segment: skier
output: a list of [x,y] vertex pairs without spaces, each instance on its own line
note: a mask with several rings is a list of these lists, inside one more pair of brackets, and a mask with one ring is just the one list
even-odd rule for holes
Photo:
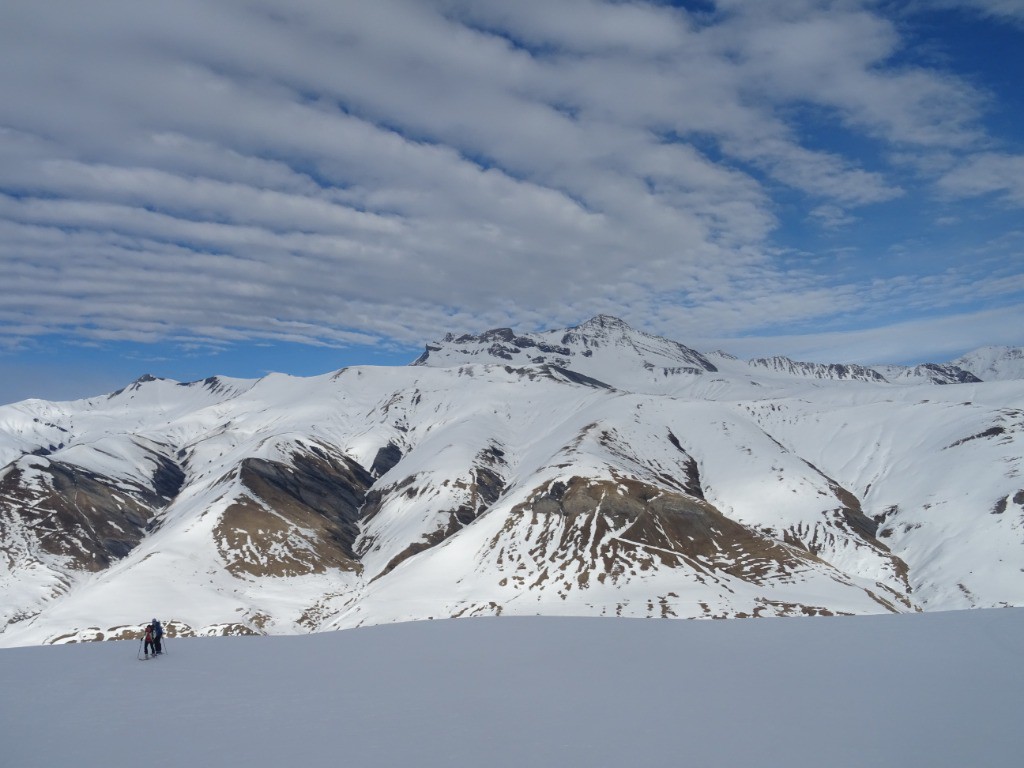
[[154,641],[152,625],[147,625],[145,631],[144,652],[145,658],[149,659],[151,649],[155,657],[156,653],[156,646]]
[[154,656],[162,653],[162,644],[163,630],[162,626],[158,620],[154,618],[151,623],[150,628],[152,631],[154,652]]

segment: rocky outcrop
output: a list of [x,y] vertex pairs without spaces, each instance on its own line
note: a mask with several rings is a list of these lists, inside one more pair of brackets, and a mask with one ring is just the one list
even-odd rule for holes
[[796,361],[784,356],[774,356],[765,358],[757,358],[749,361],[749,365],[753,368],[758,368],[773,372],[808,378],[833,380],[837,381],[848,380],[878,382],[885,382],[886,378],[873,369],[855,364],[828,364]]
[[12,541],[16,529],[21,539],[27,539],[26,556],[38,547],[37,551],[61,557],[66,568],[84,571],[100,571],[129,554],[155,525],[158,513],[179,493],[184,477],[182,470],[168,457],[152,455],[153,468],[151,484],[146,485],[121,478],[115,479],[69,464],[44,458],[24,459],[0,477],[0,540]]
[[981,379],[968,371],[951,364],[939,364],[927,363],[908,368],[895,377],[894,381],[904,380],[917,381],[924,381],[941,385],[963,383],[980,383]]
[[244,459],[237,472],[245,491],[224,512],[213,536],[230,572],[258,576],[292,576],[324,572],[328,568],[359,570],[360,566],[352,545],[359,533],[358,524],[367,491],[373,483],[372,475],[349,458],[332,454],[325,446],[310,445],[304,450],[294,452],[288,463],[252,458]]

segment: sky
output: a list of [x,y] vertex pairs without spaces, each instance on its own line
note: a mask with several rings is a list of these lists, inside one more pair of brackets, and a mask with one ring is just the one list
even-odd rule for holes
[[0,403],[31,397],[66,399],[110,392],[145,372],[184,381],[219,374],[252,378],[273,370],[307,376],[354,364],[406,364],[442,335],[510,326],[521,332],[569,327],[602,312],[701,350],[723,349],[741,357],[782,354],[801,360],[862,363],[944,361],[981,346],[1024,344],[1024,0],[794,0],[695,2],[500,0],[167,0],[5,0],[0,12]]

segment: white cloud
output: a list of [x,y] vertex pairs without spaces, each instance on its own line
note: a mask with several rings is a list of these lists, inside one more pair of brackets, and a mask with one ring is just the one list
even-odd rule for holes
[[932,0],[937,6],[951,8],[960,8],[976,12],[992,18],[1024,25],[1024,3],[1019,0]]
[[930,317],[853,330],[842,330],[794,335],[759,336],[743,338],[708,337],[695,340],[700,349],[723,349],[744,359],[779,354],[798,360],[814,362],[856,363],[868,365],[885,363],[916,364],[923,362],[946,362],[984,345],[1015,346],[1020,344],[1019,328],[1024,327],[1024,307],[1015,306]]
[[1003,153],[987,152],[968,157],[962,164],[944,174],[938,181],[938,188],[947,195],[954,198],[974,197],[993,193],[1009,204],[1024,207],[1024,155],[1014,155]]
[[[899,29],[868,2],[721,3],[718,12],[695,17],[678,8],[638,2],[453,0],[360,2],[231,0],[222,3],[53,0],[47,3],[11,2],[1,26],[0,113],[0,334],[70,332],[97,338],[222,340],[284,339],[335,345],[381,339],[415,344],[445,328],[574,322],[601,309],[653,326],[687,316],[692,328],[748,331],[769,322],[803,322],[864,306],[856,284],[781,267],[773,240],[782,216],[776,197],[781,188],[827,228],[851,222],[857,209],[907,195],[902,172],[880,157],[844,152],[803,115],[809,109],[844,131],[906,155],[958,153],[979,139],[979,99],[968,85],[947,73],[890,61],[903,45]],[[1008,176],[994,182],[978,168],[959,194],[988,185],[1010,197],[1020,193]]]
[[826,229],[840,229],[848,226],[856,222],[857,218],[848,214],[847,212],[838,206],[828,204],[818,206],[810,211],[809,215],[811,219],[815,221],[822,227]]

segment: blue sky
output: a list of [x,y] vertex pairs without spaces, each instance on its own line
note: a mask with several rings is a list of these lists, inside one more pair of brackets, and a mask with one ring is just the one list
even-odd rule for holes
[[588,0],[382,0],[372,3],[325,0],[152,0],[8,0],[0,13],[0,315],[0,403],[28,397],[69,398],[111,391],[145,372],[186,381],[214,374],[253,377],[274,369],[305,376],[352,364],[404,364],[442,334],[511,326],[521,331],[567,327],[604,312],[703,350],[722,348],[742,357],[775,354],[827,362],[941,362],[980,346],[1024,344],[1024,0],[799,0],[666,3]]

